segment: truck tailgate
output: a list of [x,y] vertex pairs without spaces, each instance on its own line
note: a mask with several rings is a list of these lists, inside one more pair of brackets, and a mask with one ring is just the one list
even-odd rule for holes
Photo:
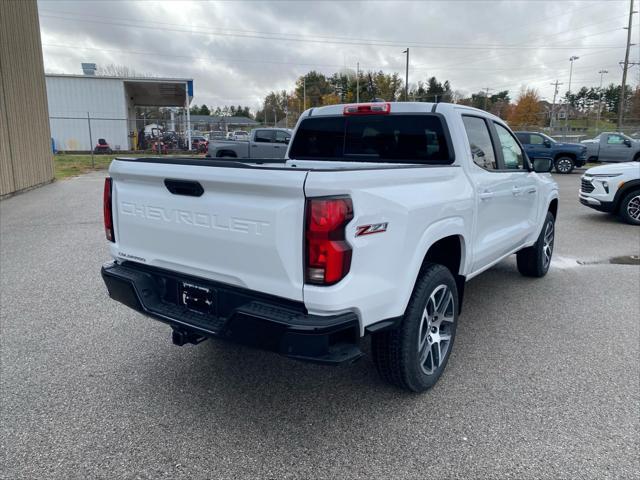
[[[112,192],[116,241],[111,247],[112,255],[119,259],[139,262],[295,300],[302,300],[303,278],[304,183],[307,172],[284,169],[244,168],[139,162],[127,160],[114,160],[109,170],[114,183]],[[186,188],[200,184],[203,191],[199,197]],[[164,181],[169,180],[169,186],[178,186],[172,193]]]

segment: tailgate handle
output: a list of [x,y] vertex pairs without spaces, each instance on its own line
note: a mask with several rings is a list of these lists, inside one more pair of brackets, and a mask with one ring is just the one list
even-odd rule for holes
[[179,180],[169,179],[165,179],[164,183],[166,187],[172,194],[188,196],[199,197],[204,193],[204,190],[200,183],[196,181]]

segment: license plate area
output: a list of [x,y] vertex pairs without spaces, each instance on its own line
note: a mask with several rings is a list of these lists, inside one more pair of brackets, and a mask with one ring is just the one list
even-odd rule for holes
[[205,287],[188,282],[181,282],[179,285],[179,302],[185,307],[192,311],[204,314],[215,314],[215,299],[215,293],[213,289]]

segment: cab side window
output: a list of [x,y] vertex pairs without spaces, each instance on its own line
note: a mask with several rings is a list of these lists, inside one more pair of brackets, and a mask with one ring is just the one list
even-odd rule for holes
[[276,143],[287,144],[289,143],[291,136],[287,133],[283,131],[276,131],[275,141]]
[[486,123],[483,118],[463,115],[462,117],[469,142],[474,163],[483,168],[489,170],[497,170],[497,164],[490,133]]
[[524,158],[523,151],[513,135],[503,126],[494,122],[494,124],[499,140],[503,155],[504,163],[504,168],[507,169],[524,170]]
[[257,130],[255,134],[255,142],[266,143],[271,143],[273,138],[273,132],[268,130]]
[[541,135],[531,134],[530,137],[531,140],[530,141],[531,144],[540,145],[544,144],[544,139]]
[[607,144],[614,145],[620,145],[624,143],[624,138],[620,135],[614,134],[610,134],[612,135],[608,135],[607,142]]

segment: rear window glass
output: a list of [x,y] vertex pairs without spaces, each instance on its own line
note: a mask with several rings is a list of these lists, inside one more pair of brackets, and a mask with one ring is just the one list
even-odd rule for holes
[[435,115],[376,115],[325,117],[308,118],[302,121],[295,134],[289,154],[290,159],[334,160],[341,159],[349,161],[374,161],[400,163],[449,164],[453,161],[450,155],[441,118]]

